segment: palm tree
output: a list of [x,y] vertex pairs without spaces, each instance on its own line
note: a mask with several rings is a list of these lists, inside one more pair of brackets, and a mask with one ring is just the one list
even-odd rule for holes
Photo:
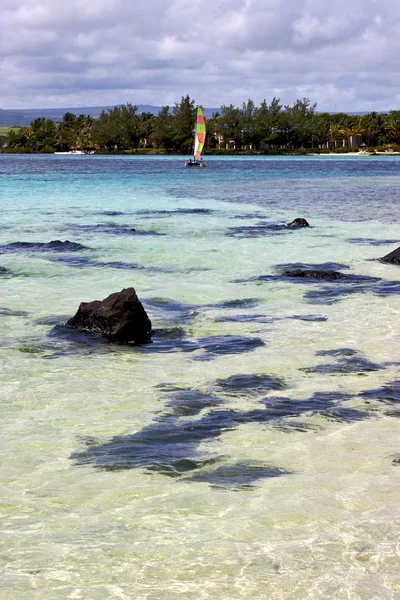
[[385,118],[384,127],[387,138],[390,143],[399,143],[400,139],[400,118],[392,114],[390,114]]
[[343,129],[339,124],[333,123],[330,125],[329,132],[329,139],[330,145],[334,146],[336,149],[336,142],[339,140],[343,139]]

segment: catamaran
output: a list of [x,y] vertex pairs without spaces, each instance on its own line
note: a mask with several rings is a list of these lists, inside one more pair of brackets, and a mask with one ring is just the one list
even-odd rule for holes
[[197,108],[196,123],[195,129],[194,148],[194,157],[185,162],[185,167],[193,167],[202,168],[206,166],[203,161],[201,154],[204,146],[206,135],[206,130],[205,119],[201,108]]

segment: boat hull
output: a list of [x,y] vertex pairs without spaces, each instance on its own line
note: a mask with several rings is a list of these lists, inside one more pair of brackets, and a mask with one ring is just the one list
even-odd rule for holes
[[205,168],[206,166],[203,162],[190,160],[192,161],[186,161],[185,163],[185,167],[192,168]]

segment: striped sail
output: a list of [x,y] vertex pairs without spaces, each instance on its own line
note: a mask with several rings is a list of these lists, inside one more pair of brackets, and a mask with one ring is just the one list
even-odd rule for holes
[[197,108],[197,113],[195,133],[195,142],[194,155],[195,159],[200,159],[202,150],[204,146],[206,134],[206,130],[205,119],[201,108]]

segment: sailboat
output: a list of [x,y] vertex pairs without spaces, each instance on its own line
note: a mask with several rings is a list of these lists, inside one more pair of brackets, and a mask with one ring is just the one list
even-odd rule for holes
[[204,146],[206,135],[206,130],[205,119],[201,108],[198,106],[197,110],[195,130],[194,149],[194,155],[193,159],[189,159],[185,164],[186,167],[192,167],[203,168],[206,166],[203,162],[201,155]]

